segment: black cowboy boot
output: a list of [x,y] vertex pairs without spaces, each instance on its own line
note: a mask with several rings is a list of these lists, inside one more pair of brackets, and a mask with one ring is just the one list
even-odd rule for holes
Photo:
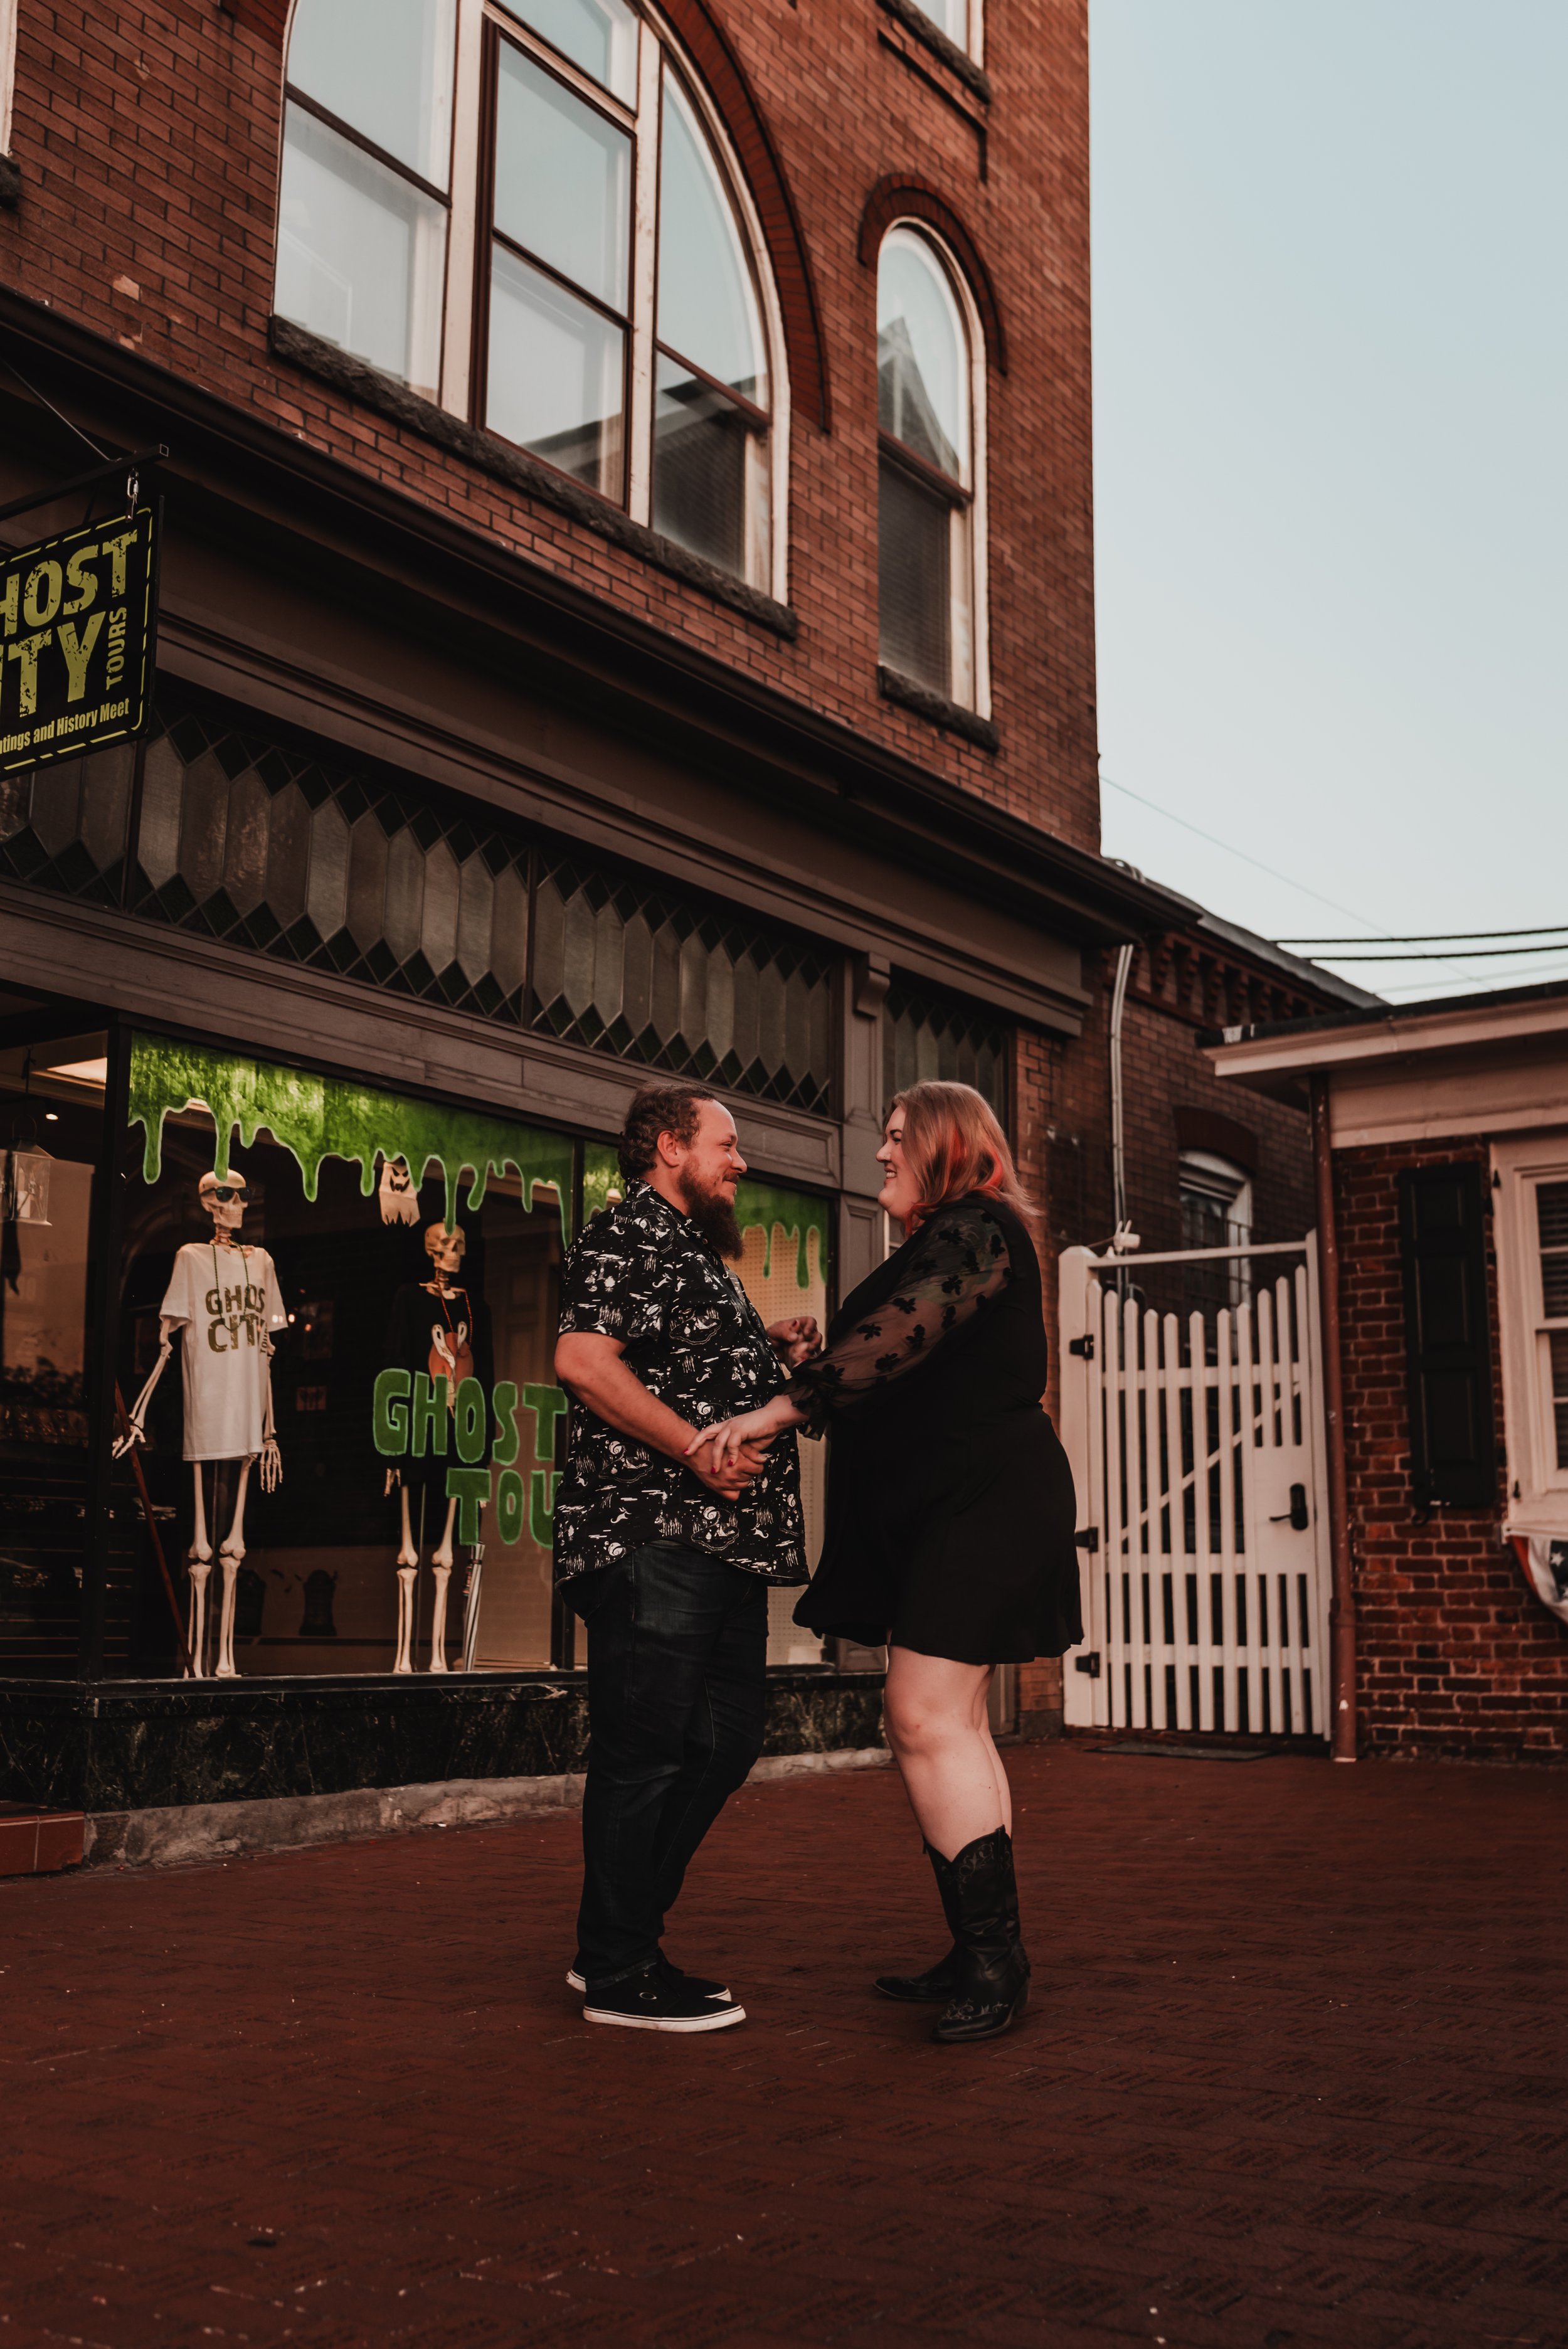
[[1021,1942],[1011,1838],[1002,1827],[966,1845],[947,1866],[956,1884],[960,1970],[955,1993],[934,2026],[932,2037],[944,2044],[965,2044],[997,2035],[1011,2026],[1025,2007],[1031,1967]]
[[955,1868],[928,1844],[923,1847],[933,1866],[946,1922],[954,1942],[948,1953],[935,1965],[915,1977],[887,1975],[876,1978],[874,1986],[881,1994],[902,2002],[948,2002],[959,1987],[962,1953],[958,1944],[959,1919]]

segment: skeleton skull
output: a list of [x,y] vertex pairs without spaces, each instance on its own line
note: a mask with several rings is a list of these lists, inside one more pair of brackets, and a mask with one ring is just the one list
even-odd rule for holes
[[437,1269],[449,1275],[461,1271],[466,1245],[466,1235],[460,1226],[454,1226],[449,1230],[440,1222],[428,1226],[424,1236],[426,1249]]
[[215,1173],[208,1172],[201,1177],[198,1187],[199,1199],[212,1216],[215,1235],[238,1233],[248,1200],[244,1178],[232,1169],[227,1180],[221,1183]]

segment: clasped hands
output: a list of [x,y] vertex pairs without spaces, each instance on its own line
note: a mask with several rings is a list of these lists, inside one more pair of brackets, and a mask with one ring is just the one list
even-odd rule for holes
[[[781,1394],[764,1406],[699,1431],[686,1448],[686,1458],[697,1476],[722,1497],[738,1498],[760,1471],[771,1444],[785,1428],[798,1423],[800,1416]],[[767,1334],[784,1369],[792,1370],[821,1350],[822,1339],[815,1316],[801,1315],[769,1326]]]

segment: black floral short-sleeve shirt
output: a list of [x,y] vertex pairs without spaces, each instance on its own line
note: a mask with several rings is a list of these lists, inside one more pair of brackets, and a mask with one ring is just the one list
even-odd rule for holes
[[[625,1197],[593,1216],[569,1252],[562,1275],[559,1330],[603,1334],[622,1340],[627,1365],[652,1394],[697,1428],[760,1406],[781,1389],[785,1379],[756,1307],[693,1222],[646,1184],[632,1183]],[[774,1444],[761,1474],[736,1502],[720,1499],[686,1466],[616,1431],[574,1398],[566,1459],[553,1519],[554,1579],[562,1584],[655,1541],[682,1542],[781,1586],[807,1581],[796,1444],[788,1435]]]

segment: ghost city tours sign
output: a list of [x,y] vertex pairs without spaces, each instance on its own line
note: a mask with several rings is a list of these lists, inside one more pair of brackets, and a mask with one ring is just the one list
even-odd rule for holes
[[0,774],[139,736],[150,717],[157,604],[158,509],[147,502],[126,513],[0,556]]

